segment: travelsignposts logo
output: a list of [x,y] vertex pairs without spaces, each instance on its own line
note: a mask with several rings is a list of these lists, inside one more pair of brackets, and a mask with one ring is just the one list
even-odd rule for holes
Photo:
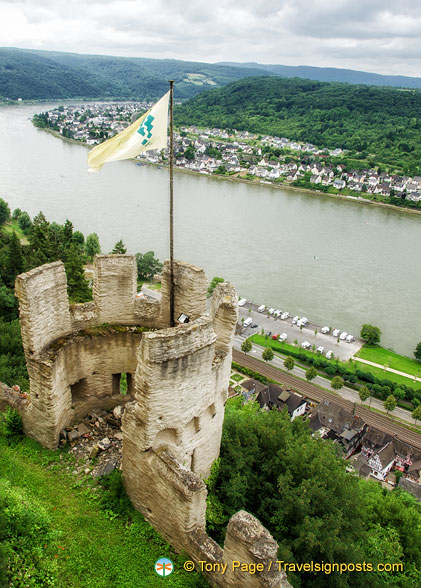
[[172,561],[170,559],[166,558],[161,558],[156,561],[155,566],[155,572],[160,576],[166,577],[172,573],[174,569],[174,565]]

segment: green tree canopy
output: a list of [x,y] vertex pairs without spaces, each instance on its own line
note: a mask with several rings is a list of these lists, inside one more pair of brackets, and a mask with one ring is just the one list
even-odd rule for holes
[[397,404],[396,399],[393,395],[389,395],[384,402],[384,407],[387,411],[388,414],[390,412],[388,411],[393,411],[396,407]]
[[366,341],[370,345],[378,344],[380,342],[381,332],[379,328],[375,326],[367,324],[364,324],[361,329],[360,335],[362,339]]
[[331,386],[334,390],[338,390],[342,388],[344,384],[344,380],[339,376],[335,376],[331,381]]
[[417,345],[414,351],[414,355],[416,359],[421,361],[421,340]]
[[119,240],[115,245],[111,253],[114,254],[126,254],[127,250],[122,240]]
[[10,209],[7,203],[1,197],[0,199],[0,228],[10,217]]
[[262,354],[262,358],[266,361],[272,361],[274,357],[274,353],[272,349],[270,347],[266,347],[263,351]]
[[359,390],[359,396],[361,400],[362,403],[366,401],[370,396],[371,395],[369,389],[368,390],[367,386],[361,386],[361,387]]
[[141,280],[152,281],[154,275],[160,273],[163,267],[161,262],[155,256],[154,251],[149,251],[143,254],[141,253],[136,253],[136,261],[137,265],[138,279]]
[[295,364],[294,359],[290,356],[288,356],[283,362],[285,367],[288,371],[292,371],[294,368]]
[[250,352],[252,348],[252,344],[250,340],[249,339],[245,339],[241,345],[241,350],[245,353],[246,353]]
[[98,236],[96,233],[92,233],[87,236],[85,246],[85,250],[88,257],[88,258],[92,260],[94,256],[100,253],[101,252],[99,240]]
[[317,368],[311,367],[305,371],[305,376],[308,381],[310,381],[317,377],[318,373],[316,369]]
[[213,277],[209,285],[207,292],[208,292],[208,296],[210,296],[212,295],[215,288],[218,283],[223,283],[224,281],[224,279],[219,277]]

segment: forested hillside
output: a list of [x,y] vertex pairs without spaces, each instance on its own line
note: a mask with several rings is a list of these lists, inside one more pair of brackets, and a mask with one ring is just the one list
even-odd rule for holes
[[221,65],[230,65],[239,67],[265,70],[267,74],[274,74],[279,76],[288,78],[297,77],[312,80],[331,82],[342,82],[353,84],[360,84],[397,87],[406,88],[421,88],[421,77],[415,77],[396,75],[386,75],[356,70],[327,67],[301,66],[294,66],[274,64],[262,64],[251,62],[245,63],[225,62],[221,62]]
[[194,124],[205,127],[232,128],[277,136],[284,136],[289,139],[311,143],[319,147],[348,149],[362,159],[373,156],[376,162],[395,168],[400,168],[410,175],[419,174],[419,163],[421,159],[420,133],[421,129],[421,91],[309,81],[296,78],[286,79],[268,77],[245,79],[195,97],[178,107],[175,114],[176,125]]
[[175,97],[179,99],[189,98],[210,88],[221,86],[247,76],[267,75],[258,69],[248,69],[202,63],[166,60],[87,55],[58,52],[34,51],[9,48],[0,48],[0,97],[16,100],[19,96],[25,100],[38,99],[85,98],[148,99],[159,98],[168,88],[168,79],[175,79]]

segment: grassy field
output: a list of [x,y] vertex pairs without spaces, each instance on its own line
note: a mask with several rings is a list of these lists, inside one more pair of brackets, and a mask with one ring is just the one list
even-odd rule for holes
[[[92,485],[92,478],[83,474],[78,477],[72,473],[76,464],[71,456],[64,451],[47,451],[35,442],[25,438],[14,447],[8,445],[4,437],[0,435],[0,470],[2,478],[8,480],[13,487],[23,488],[29,497],[37,501],[45,509],[58,536],[51,544],[41,546],[44,558],[49,558],[55,565],[58,581],[47,585],[56,588],[155,588],[163,585],[174,588],[204,588],[209,586],[201,575],[184,571],[182,566],[184,559],[176,555],[172,549],[133,508],[128,519],[99,507],[98,494],[101,489]],[[175,572],[164,580],[156,575],[153,564],[161,557],[169,557],[175,564]],[[43,588],[39,583],[30,585]],[[22,574],[26,571],[22,566]]]
[[403,372],[416,376],[420,376],[421,372],[421,362],[415,360],[378,346],[372,346],[364,345],[356,355],[356,356],[369,361]]
[[[384,380],[385,379],[417,389],[421,389],[421,382],[415,382],[411,376],[407,377],[392,373],[383,369],[354,361],[352,363],[348,362],[339,362],[348,369],[354,371],[359,368],[362,371],[369,372],[380,379]],[[271,339],[267,339],[261,335],[255,334],[249,338],[254,343],[264,347],[271,345],[273,350],[282,353],[288,350],[298,351],[305,354],[308,357],[316,357],[321,358],[320,354],[314,353],[312,351],[304,350],[299,347],[283,342],[276,341]],[[295,360],[298,365],[303,362]],[[331,362],[335,363],[337,359],[332,359]]]
[[29,243],[28,239],[20,228],[17,221],[11,220],[10,220],[2,227],[2,231],[7,234],[11,235],[14,231],[19,238],[21,242],[22,245],[25,245]]

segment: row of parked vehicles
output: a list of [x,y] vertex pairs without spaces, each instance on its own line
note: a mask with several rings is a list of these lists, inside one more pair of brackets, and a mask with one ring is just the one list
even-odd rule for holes
[[[273,340],[277,340],[281,342],[282,342],[286,341],[288,337],[287,333],[283,332],[285,333],[279,334],[275,333],[272,337]],[[312,346],[310,342],[306,341],[305,340],[302,344],[301,342],[301,348],[304,349],[309,350]],[[332,350],[328,350],[326,353],[326,357],[327,359],[331,359],[334,355]],[[316,351],[317,353],[323,355],[324,353],[324,349],[326,349],[322,346],[319,346]]]

